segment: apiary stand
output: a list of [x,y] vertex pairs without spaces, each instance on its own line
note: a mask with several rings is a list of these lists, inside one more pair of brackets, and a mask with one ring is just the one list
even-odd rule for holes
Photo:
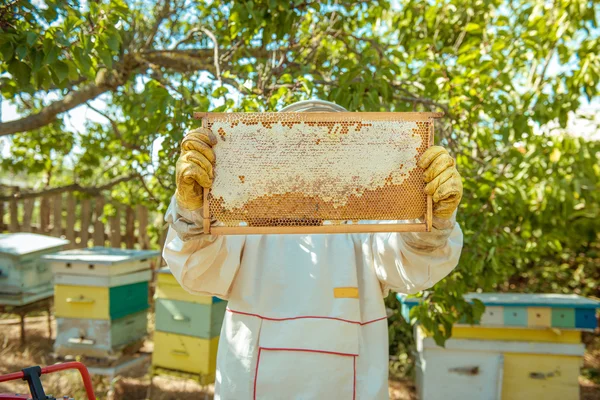
[[207,376],[203,374],[197,374],[181,371],[158,367],[152,367],[150,370],[150,381],[149,386],[146,397],[148,400],[152,400],[152,398],[154,387],[154,378],[158,376],[170,376],[182,379],[188,379],[197,382],[202,388],[205,394],[204,399],[207,400],[209,399],[208,388],[211,382],[210,378],[207,379]]
[[47,293],[48,297],[43,298],[27,304],[21,305],[2,304],[5,300],[0,297],[0,313],[7,313],[19,315],[20,333],[20,338],[21,344],[26,343],[25,319],[27,314],[38,311],[45,311],[47,314],[47,322],[48,338],[52,338],[52,324],[51,326],[52,316],[51,312],[53,301],[53,291]]

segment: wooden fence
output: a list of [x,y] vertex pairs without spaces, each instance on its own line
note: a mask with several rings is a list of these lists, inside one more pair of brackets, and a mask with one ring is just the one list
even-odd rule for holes
[[[78,248],[92,246],[104,246],[148,249],[151,245],[148,233],[149,218],[150,214],[147,208],[140,206],[133,207],[108,200],[115,210],[109,215],[104,215],[107,199],[101,195],[90,198],[79,198],[75,192],[64,193],[22,198],[16,197],[8,201],[0,201],[0,232],[29,232],[58,237],[63,237],[70,241],[69,248]],[[161,248],[164,240],[164,234],[158,244]]]

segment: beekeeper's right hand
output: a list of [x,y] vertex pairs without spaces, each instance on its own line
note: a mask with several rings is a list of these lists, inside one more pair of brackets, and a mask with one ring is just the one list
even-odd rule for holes
[[212,148],[217,142],[216,137],[208,128],[200,128],[191,131],[183,138],[181,145],[181,153],[176,164],[176,191],[175,196],[179,207],[192,211],[202,208],[203,203],[203,188],[211,188],[214,176],[213,167],[215,160],[215,155]]

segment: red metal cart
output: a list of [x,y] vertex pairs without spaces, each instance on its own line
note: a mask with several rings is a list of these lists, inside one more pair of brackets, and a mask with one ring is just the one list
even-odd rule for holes
[[[56,400],[56,398],[45,394],[40,378],[41,375],[70,369],[77,369],[82,377],[88,400],[96,400],[93,390],[90,376],[86,367],[81,362],[68,362],[44,367],[35,366],[26,368],[19,372],[9,374],[0,376],[0,383],[13,380],[21,379],[27,381],[30,391],[30,395],[14,394],[0,394],[0,400],[22,400],[26,399],[37,400]],[[69,396],[63,396],[58,399],[69,399]]]

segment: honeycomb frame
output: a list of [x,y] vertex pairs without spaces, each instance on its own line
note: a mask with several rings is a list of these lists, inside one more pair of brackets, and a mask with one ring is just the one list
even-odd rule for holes
[[[422,153],[434,143],[434,119],[441,117],[442,113],[420,112],[288,112],[284,113],[194,113],[194,117],[202,120],[202,126],[213,130],[217,138],[214,188],[204,191],[204,232],[208,234],[295,234],[430,231],[432,222],[432,198],[424,194],[423,170],[416,166],[416,162]],[[378,159],[378,164],[368,164],[367,170],[361,169],[374,158]],[[225,167],[219,168],[219,158],[224,163]],[[313,165],[326,165],[319,169]]]

